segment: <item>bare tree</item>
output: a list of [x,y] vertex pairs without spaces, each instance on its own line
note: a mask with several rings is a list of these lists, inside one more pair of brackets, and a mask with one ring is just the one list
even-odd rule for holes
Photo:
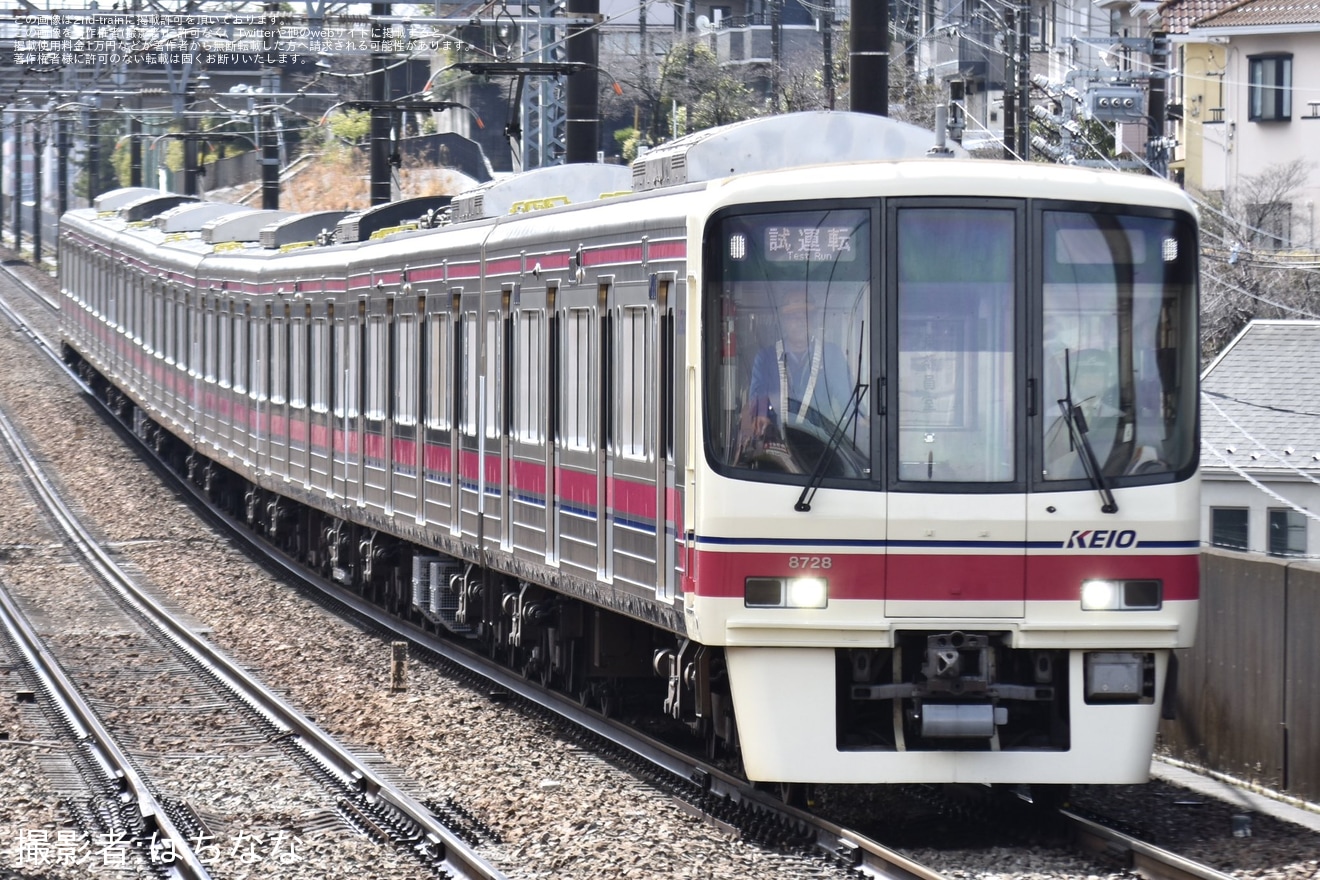
[[1313,270],[1297,266],[1289,258],[1292,230],[1292,204],[1308,179],[1312,163],[1303,158],[1268,166],[1257,175],[1244,177],[1218,196],[1207,197],[1202,217],[1203,246],[1202,275],[1202,353],[1207,363],[1252,319],[1320,318],[1320,279]]

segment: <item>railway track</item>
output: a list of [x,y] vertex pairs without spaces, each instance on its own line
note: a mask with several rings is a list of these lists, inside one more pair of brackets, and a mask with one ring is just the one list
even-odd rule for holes
[[[168,865],[181,878],[209,877],[196,848],[199,841],[216,839],[199,821],[175,821],[188,810],[168,807],[155,793],[158,785],[139,770],[129,751],[143,752],[143,740],[150,740],[155,750],[187,749],[193,724],[206,729],[208,751],[240,751],[249,759],[254,749],[285,753],[326,791],[346,824],[373,839],[405,849],[436,876],[493,879],[505,876],[476,853],[469,843],[369,762],[357,757],[202,637],[194,625],[167,610],[101,546],[77,518],[9,419],[0,411],[0,435],[69,553],[77,556],[86,573],[67,579],[78,586],[71,618],[78,627],[58,658],[38,636],[15,601],[4,598],[5,620],[23,656],[66,720],[72,743],[90,739],[97,755],[90,765],[104,769],[102,788],[123,788],[127,793],[121,817],[97,832],[118,831],[155,866]],[[29,602],[51,615],[62,597],[48,593]],[[61,661],[78,671],[79,684],[61,670]],[[234,718],[233,702],[243,706],[246,717]],[[98,718],[118,715],[120,723],[109,726]],[[97,689],[97,697],[83,696],[89,686]],[[105,588],[103,599],[94,583]]]
[[[688,809],[729,830],[768,846],[796,848],[857,875],[884,877],[936,877],[941,875],[891,851],[864,836],[787,806],[713,767],[655,741],[643,738],[619,725],[493,665],[482,656],[437,639],[418,628],[401,624],[331,583],[309,577],[277,554],[282,566],[333,601],[353,609],[353,613],[390,639],[410,640],[415,651],[438,658],[471,676],[479,676],[490,693],[498,692],[568,720],[588,739],[612,743],[608,748],[633,755],[637,766],[646,765],[645,775],[688,804]],[[1097,849],[1107,858],[1126,862],[1139,876],[1216,878],[1228,876],[1133,841],[1126,843],[1111,833]],[[235,527],[235,533],[249,540],[251,536],[245,530]],[[1090,830],[1088,840],[1104,832]]]

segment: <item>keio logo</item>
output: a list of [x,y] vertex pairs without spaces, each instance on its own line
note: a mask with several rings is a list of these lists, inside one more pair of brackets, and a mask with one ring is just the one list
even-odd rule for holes
[[1074,530],[1062,546],[1066,548],[1102,549],[1133,547],[1137,542],[1137,533],[1133,530],[1118,530],[1095,529],[1091,530]]

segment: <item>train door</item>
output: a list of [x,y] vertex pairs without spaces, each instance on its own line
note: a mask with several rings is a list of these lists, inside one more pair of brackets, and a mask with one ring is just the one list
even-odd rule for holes
[[232,387],[233,383],[232,300],[222,292],[216,299],[215,316],[216,352],[215,419],[213,438],[218,450],[232,450]]
[[365,349],[362,367],[364,384],[363,416],[363,495],[367,505],[389,513],[389,504],[392,435],[389,410],[391,359],[390,340],[394,301],[392,297],[377,297],[368,300]]
[[559,437],[559,428],[561,323],[557,308],[558,283],[547,284],[544,314],[546,321],[544,336],[545,353],[544,368],[546,395],[543,428],[545,443],[545,485],[544,500],[545,560],[547,564],[558,565],[559,551],[556,508]]
[[453,527],[453,404],[455,389],[454,352],[454,327],[449,296],[443,293],[426,296],[426,327],[423,359],[425,379],[421,494],[425,521],[436,526]]
[[497,411],[493,420],[498,429],[490,441],[498,446],[498,473],[494,475],[499,498],[492,496],[488,501],[488,507],[492,502],[498,505],[494,523],[497,528],[501,550],[512,550],[512,501],[514,494],[511,489],[512,451],[511,447],[513,372],[513,309],[519,305],[521,290],[520,285],[513,283],[502,284],[498,313],[488,312],[488,330],[493,331],[493,357],[488,360],[488,369],[498,367],[498,374],[491,404]]
[[308,485],[324,495],[331,495],[331,464],[333,427],[330,413],[332,365],[331,356],[331,323],[333,319],[334,304],[321,300],[312,305],[309,338],[309,366]]
[[250,433],[251,427],[251,409],[248,395],[251,366],[248,359],[250,302],[243,299],[233,301],[231,313],[232,363],[232,389],[230,404],[231,441],[227,448],[239,457],[244,465],[250,466],[252,462]]
[[189,290],[179,285],[174,291],[175,364],[170,383],[171,392],[170,397],[172,421],[177,425],[186,424],[189,420],[190,377],[189,375],[191,350]]
[[545,359],[545,293],[523,289],[520,293],[517,306],[511,318],[512,330],[507,352],[511,361],[509,376],[509,406],[511,411],[509,439],[509,491],[507,499],[507,533],[511,546],[523,557],[541,557],[545,555],[548,512],[548,486],[545,405],[548,394]]
[[271,303],[260,301],[249,317],[249,389],[248,393],[251,418],[249,437],[252,464],[255,469],[270,472],[268,446],[269,428],[270,335]]
[[487,539],[498,540],[502,518],[500,510],[500,425],[503,419],[499,404],[502,393],[502,354],[503,326],[498,299],[492,297],[489,302],[479,293],[462,293],[461,298],[462,320],[462,367],[463,371],[461,437],[462,446],[459,454],[459,527],[464,536],[483,544]]
[[186,292],[188,337],[188,368],[184,378],[185,398],[181,422],[187,435],[195,439],[199,436],[204,422],[203,407],[203,396],[205,392],[204,369],[204,332],[205,292],[190,287]]
[[615,511],[614,411],[615,407],[613,372],[615,346],[614,333],[614,316],[610,302],[613,277],[603,277],[597,281],[597,334],[596,349],[598,356],[595,366],[598,393],[596,397],[595,492],[595,517],[598,579],[608,582],[614,579]]
[[363,504],[362,481],[362,448],[361,393],[362,329],[366,313],[366,302],[364,298],[334,317],[334,334],[331,357],[331,367],[334,373],[334,449],[332,465],[332,485],[334,493],[350,504]]
[[897,293],[887,329],[889,481],[886,574],[886,615],[893,617],[1021,618],[1025,607],[1025,463],[1016,390],[1025,386],[1025,364],[1019,354],[1025,326],[1017,295],[1024,279],[1022,211],[1011,206],[924,201],[890,203],[887,219],[888,286]]
[[673,439],[674,435],[675,346],[674,313],[671,301],[671,293],[674,283],[673,273],[651,276],[652,299],[655,305],[657,339],[652,361],[658,381],[653,383],[655,390],[652,408],[655,475],[655,524],[656,596],[658,600],[667,601],[674,599],[676,578],[676,531],[670,525],[671,520],[677,520],[676,506],[673,502],[676,476]]
[[393,322],[391,393],[392,407],[391,479],[391,506],[396,516],[415,520],[419,512],[419,477],[418,456],[420,435],[418,423],[421,368],[421,337],[419,323],[424,313],[424,300],[415,297],[411,284],[404,283],[396,300]]
[[150,339],[152,355],[145,367],[145,377],[147,382],[144,395],[151,407],[159,412],[162,405],[162,389],[166,374],[165,365],[165,353],[167,346],[166,311],[167,307],[165,282],[156,279],[150,286],[151,307],[152,311]]
[[450,533],[455,536],[462,536],[464,529],[463,503],[464,461],[464,439],[467,435],[470,404],[466,398],[469,378],[472,369],[468,365],[470,324],[464,311],[463,291],[460,286],[450,289],[450,319],[453,348],[452,360],[453,382],[450,393],[452,424],[449,458],[451,479],[450,488]]
[[305,486],[310,485],[310,470],[309,466],[310,446],[309,377],[310,372],[309,353],[309,342],[311,319],[311,303],[295,302],[289,309],[288,342],[288,463],[287,474],[289,479]]
[[202,355],[199,376],[200,395],[197,402],[200,416],[198,427],[198,447],[203,444],[215,446],[218,438],[218,404],[219,378],[217,372],[219,357],[218,316],[220,301],[215,289],[211,289],[199,298],[202,328]]
[[557,440],[554,450],[553,538],[556,543],[554,554],[561,568],[573,570],[580,576],[595,580],[601,568],[598,548],[601,544],[597,520],[600,503],[595,426],[598,386],[598,356],[599,332],[595,324],[596,288],[558,290],[556,316],[558,331],[556,358]]
[[289,342],[290,306],[276,301],[272,309],[270,324],[270,338],[269,361],[270,366],[268,450],[268,468],[273,475],[283,477],[288,476],[289,444],[289,412],[288,401],[289,379]]

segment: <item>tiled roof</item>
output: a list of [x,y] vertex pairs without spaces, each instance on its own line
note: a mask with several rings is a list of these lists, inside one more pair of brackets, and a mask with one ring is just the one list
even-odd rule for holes
[[1320,321],[1254,321],[1223,351],[1202,377],[1202,463],[1207,470],[1223,470],[1226,462],[1247,472],[1297,476],[1297,468],[1311,476],[1320,476],[1320,380]]
[[1266,27],[1280,25],[1313,24],[1320,25],[1320,0],[1241,0],[1195,21],[1192,27]]
[[1186,34],[1191,25],[1228,7],[1236,4],[1237,0],[1166,0],[1158,7],[1158,12],[1164,24],[1164,31],[1171,34]]

